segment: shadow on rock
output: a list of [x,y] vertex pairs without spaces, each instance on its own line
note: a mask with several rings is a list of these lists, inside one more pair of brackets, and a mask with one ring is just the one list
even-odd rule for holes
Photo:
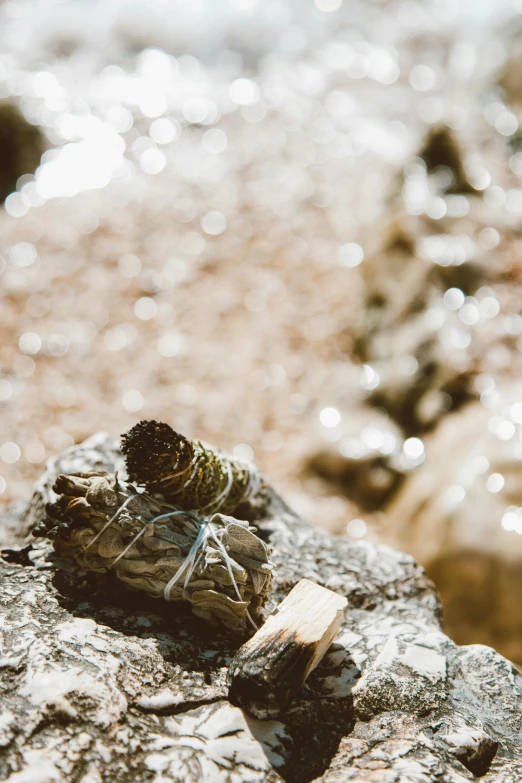
[[57,569],[52,580],[56,590],[58,603],[74,616],[91,619],[122,634],[143,639],[154,638],[158,643],[158,650],[167,663],[184,667],[192,671],[209,671],[217,666],[228,664],[238,647],[244,640],[222,630],[212,627],[192,615],[189,607],[184,603],[163,601],[125,587],[112,573],[100,574],[71,572]]

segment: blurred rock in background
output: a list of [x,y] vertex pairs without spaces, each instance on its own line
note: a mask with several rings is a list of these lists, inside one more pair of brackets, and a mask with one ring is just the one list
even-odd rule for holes
[[27,175],[32,175],[39,164],[44,148],[44,141],[42,133],[38,127],[29,123],[17,106],[9,101],[0,101],[0,202],[4,201],[7,196],[15,190],[20,179]]

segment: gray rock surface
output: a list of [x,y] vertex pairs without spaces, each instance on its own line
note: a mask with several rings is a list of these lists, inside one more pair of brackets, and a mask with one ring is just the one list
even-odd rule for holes
[[[37,541],[32,548],[13,546],[12,540],[25,534],[28,523],[23,514],[5,517],[9,548],[0,562],[2,617],[0,628],[0,778],[16,783],[131,781],[206,783],[290,783],[362,781],[373,783],[454,783],[473,779],[510,783],[522,780],[522,677],[509,662],[490,648],[477,645],[458,647],[442,632],[440,604],[432,585],[412,558],[388,548],[336,539],[296,518],[274,494],[257,524],[262,536],[273,543],[277,575],[269,609],[275,607],[303,575],[347,596],[349,605],[339,637],[284,718],[263,722],[251,719],[227,701],[226,673],[238,641],[192,617],[186,609],[130,591],[109,575],[79,573],[55,559],[47,542]],[[52,463],[29,508],[32,520],[37,516],[57,472],[122,465],[116,447],[104,436],[96,436]]]

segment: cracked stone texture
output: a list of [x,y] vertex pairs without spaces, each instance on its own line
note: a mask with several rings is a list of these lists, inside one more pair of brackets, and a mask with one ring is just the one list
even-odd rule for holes
[[275,607],[301,577],[307,577],[348,597],[348,607],[339,636],[288,712],[278,720],[255,721],[227,702],[226,673],[238,641],[192,617],[185,607],[152,599],[126,588],[110,575],[80,573],[55,559],[48,542],[37,540],[29,549],[22,539],[41,509],[57,472],[105,467],[123,469],[117,447],[107,436],[97,435],[51,462],[26,512],[19,506],[2,515],[5,550],[0,562],[2,611],[0,659],[0,778],[16,783],[131,781],[214,783],[290,783],[362,781],[373,783],[451,783],[478,779],[498,783],[522,780],[522,677],[511,663],[493,650],[480,644],[460,648],[442,633],[440,605],[432,584],[411,558],[390,548],[335,538],[297,518],[274,493],[257,523],[261,535],[273,544],[277,575],[269,609]]

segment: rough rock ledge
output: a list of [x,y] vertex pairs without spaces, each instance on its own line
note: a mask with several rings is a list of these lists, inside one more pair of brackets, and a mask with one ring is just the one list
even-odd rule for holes
[[476,645],[458,648],[441,630],[441,609],[433,586],[412,558],[388,548],[336,539],[298,519],[273,493],[262,517],[254,521],[262,535],[273,544],[277,576],[269,610],[304,576],[347,596],[349,605],[339,637],[283,719],[263,722],[251,719],[227,701],[226,673],[238,641],[197,621],[183,608],[130,591],[110,575],[84,574],[56,561],[47,542],[36,541],[28,548],[23,539],[42,506],[58,473],[105,468],[123,470],[118,447],[106,435],[97,435],[51,462],[28,508],[5,512],[0,519],[5,548],[0,562],[2,613],[0,659],[0,777],[15,783],[173,781],[192,783],[293,783],[357,781],[367,783],[451,783],[478,779],[497,783],[522,781],[522,677],[510,662],[488,647]]

